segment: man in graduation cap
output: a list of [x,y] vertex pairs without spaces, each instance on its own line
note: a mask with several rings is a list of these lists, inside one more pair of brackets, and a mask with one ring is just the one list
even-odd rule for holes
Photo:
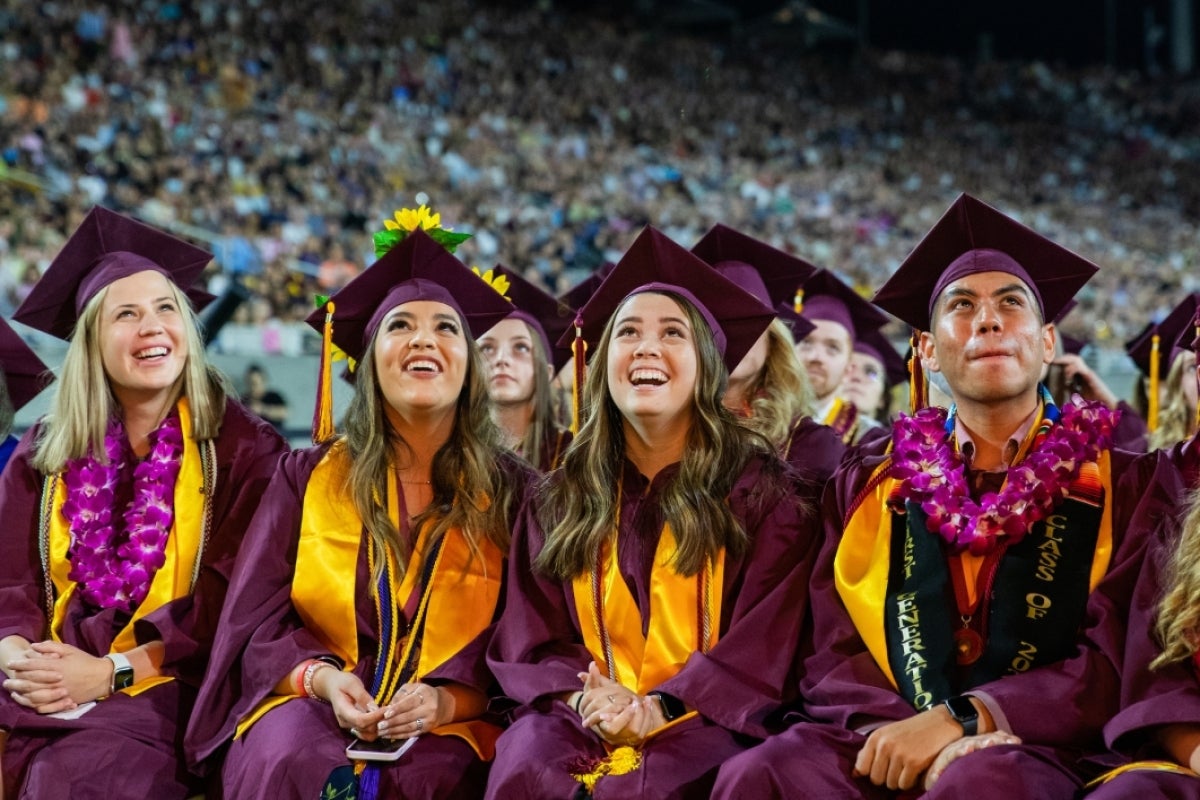
[[950,409],[930,408],[896,422],[891,438],[861,449],[846,460],[826,495],[826,546],[811,584],[813,633],[799,681],[805,720],[723,767],[714,797],[850,796],[881,797],[926,784],[929,797],[1072,797],[1083,781],[1073,766],[1079,749],[1092,745],[1116,704],[1125,611],[1142,552],[1144,529],[1129,524],[1140,489],[1132,456],[1109,450],[1115,413],[1099,404],[1053,406],[1038,378],[1054,355],[1053,316],[1097,268],[968,195],[960,197],[875,297],[875,303],[918,328],[921,364],[944,375],[954,403]]
[[885,315],[827,270],[821,270],[805,281],[795,307],[816,329],[797,342],[797,353],[807,370],[817,403],[815,418],[820,422],[831,427],[848,444],[855,444],[871,425],[862,418],[854,404],[841,397],[840,390],[856,342],[862,333],[880,328],[889,321]]

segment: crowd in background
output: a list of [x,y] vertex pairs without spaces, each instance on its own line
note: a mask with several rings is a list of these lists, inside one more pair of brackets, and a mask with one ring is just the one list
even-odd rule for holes
[[547,3],[527,4],[454,0],[438,3],[127,0],[49,0],[0,6],[0,313],[10,315],[87,210],[98,202],[207,243],[216,254],[210,290],[236,279],[252,292],[236,318],[258,332],[236,346],[269,354],[300,347],[292,324],[310,312],[313,294],[335,291],[373,259],[370,235],[395,208],[429,199],[447,225],[476,234],[460,251],[467,263],[512,265],[551,290],[563,290],[605,260],[615,260],[648,221],[688,245],[716,221],[753,233],[846,277],[866,294],[878,287],[955,196],[969,190],[1102,266],[1066,329],[1114,347],[1197,286],[1197,216],[1200,211],[1200,83],[1029,63],[979,63],[903,53],[807,54],[773,43],[693,37],[598,15],[574,16]]

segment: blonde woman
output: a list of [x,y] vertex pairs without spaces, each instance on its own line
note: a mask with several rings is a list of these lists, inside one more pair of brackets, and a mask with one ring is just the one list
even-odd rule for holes
[[[392,797],[470,797],[481,793],[498,728],[485,717],[491,680],[482,661],[500,601],[512,517],[531,471],[503,449],[489,416],[484,367],[474,339],[511,312],[511,306],[429,236],[417,229],[332,298],[331,341],[356,360],[355,394],[345,417],[345,434],[284,459],[247,534],[247,545],[236,569],[210,672],[188,735],[189,757],[219,773],[223,796],[243,798]],[[309,320],[320,327],[324,311]]]
[[206,252],[100,207],[89,214],[17,312],[16,319],[70,341],[49,415],[27,433],[0,481],[0,518],[6,520],[0,553],[0,663],[7,677],[0,698],[0,728],[7,734],[0,766],[7,794],[34,797],[185,797],[197,790],[183,765],[181,738],[208,656],[241,535],[285,445],[278,434],[228,397],[225,382],[205,361],[197,320],[188,292],[210,258]]
[[646,230],[580,313],[590,352],[584,423],[564,459],[523,514],[515,534],[507,602],[487,659],[505,694],[522,705],[511,727],[499,739],[487,797],[706,797],[718,764],[766,733],[765,720],[778,706],[805,610],[804,578],[814,556],[815,525],[767,441],[738,423],[722,404],[728,366],[737,363],[770,322],[771,311],[656,231]]
[[794,311],[794,296],[803,283],[818,272],[817,267],[719,223],[696,244],[692,251],[729,280],[776,311],[776,318],[755,342],[744,358],[732,369],[723,401],[748,427],[766,437],[785,460],[795,468],[817,496],[840,462],[846,446],[834,429],[813,419],[816,400],[806,370],[796,355],[796,343],[814,330],[814,325]]

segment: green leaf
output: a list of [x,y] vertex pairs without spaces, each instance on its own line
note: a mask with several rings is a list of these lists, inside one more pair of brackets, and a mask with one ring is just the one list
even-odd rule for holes
[[320,294],[316,294],[314,297],[315,307],[319,309],[325,307],[329,300],[331,296]]
[[454,253],[458,245],[471,238],[472,234],[451,231],[440,228],[437,228],[426,231],[434,241],[441,245],[450,253]]
[[409,232],[398,229],[387,229],[385,230],[376,232],[373,237],[376,258],[381,257],[403,241]]

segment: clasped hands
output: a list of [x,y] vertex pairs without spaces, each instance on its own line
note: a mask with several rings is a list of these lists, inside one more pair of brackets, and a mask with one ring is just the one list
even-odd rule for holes
[[994,731],[972,736],[963,736],[961,726],[951,718],[944,708],[938,706],[906,719],[885,725],[871,732],[857,757],[854,767],[855,775],[869,778],[873,784],[895,790],[914,789],[923,774],[925,790],[932,787],[952,762],[977,750],[1000,744],[1020,744],[1020,738],[1002,731]]
[[642,696],[602,674],[595,662],[590,662],[587,671],[578,674],[582,684],[581,695],[571,695],[577,699],[577,708],[584,727],[591,730],[604,741],[615,746],[630,746],[640,744],[656,729],[666,724],[660,704],[654,696]]
[[330,702],[339,726],[363,741],[373,741],[378,738],[397,739],[414,738],[443,724],[449,713],[444,698],[444,693],[437,688],[423,683],[403,684],[395,693],[390,703],[380,707],[356,675],[333,668],[322,668],[313,675],[313,691]]
[[49,714],[72,710],[79,705],[109,695],[114,667],[109,659],[93,656],[73,646],[58,642],[44,641],[32,643],[11,660],[6,669],[7,678],[2,685],[8,691],[15,702],[40,714]]

